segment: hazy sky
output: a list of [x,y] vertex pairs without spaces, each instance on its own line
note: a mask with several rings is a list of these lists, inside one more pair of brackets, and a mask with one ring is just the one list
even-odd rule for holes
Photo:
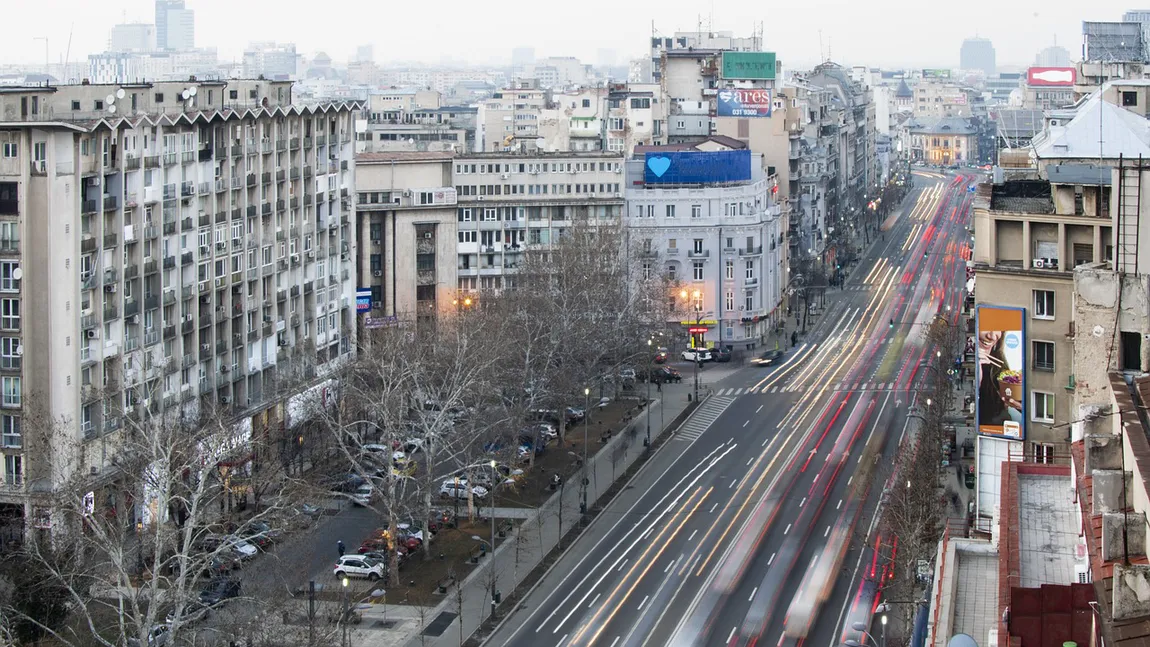
[[[1056,41],[1069,49],[1073,58],[1080,56],[1082,20],[1120,20],[1123,11],[1137,7],[1115,0],[1096,0],[1086,3],[1063,0],[967,0],[963,2],[892,0],[814,0],[773,3],[666,0],[657,3],[599,0],[565,3],[529,0],[484,2],[445,0],[429,3],[388,0],[326,0],[322,2],[284,2],[261,0],[187,0],[187,7],[196,11],[196,45],[217,47],[222,58],[238,59],[245,45],[252,40],[292,41],[308,56],[321,49],[338,62],[348,59],[357,44],[374,43],[376,61],[417,60],[436,63],[449,58],[485,63],[508,60],[514,46],[534,46],[537,56],[571,55],[593,64],[600,48],[616,49],[620,62],[643,53],[653,26],[667,36],[678,30],[695,30],[700,17],[713,28],[748,36],[754,23],[764,23],[766,48],[776,51],[785,65],[809,64],[825,58],[828,48],[833,59],[852,65],[890,66],[895,65],[956,66],[962,39],[977,34],[992,39],[1000,65],[1030,64],[1037,50]],[[153,21],[154,8],[151,0],[43,0],[39,2],[6,1],[5,20],[8,36],[0,40],[0,62],[42,62],[45,43],[34,36],[48,36],[51,61],[83,60],[87,54],[106,49],[109,30],[115,22]]]

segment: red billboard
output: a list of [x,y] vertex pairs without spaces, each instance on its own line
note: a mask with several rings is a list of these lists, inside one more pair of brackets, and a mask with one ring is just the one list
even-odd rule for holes
[[1076,70],[1072,67],[1030,67],[1028,70],[1028,85],[1032,87],[1052,86],[1057,87],[1073,86],[1076,79]]

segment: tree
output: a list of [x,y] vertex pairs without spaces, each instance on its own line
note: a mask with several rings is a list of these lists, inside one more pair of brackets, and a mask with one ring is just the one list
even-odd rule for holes
[[[200,574],[212,570],[212,561],[230,559],[236,547],[258,533],[251,524],[265,518],[276,506],[269,506],[246,520],[229,514],[228,500],[236,497],[220,464],[247,475],[251,468],[244,458],[252,455],[250,428],[200,399],[181,402],[146,393],[152,397],[128,397],[129,406],[105,405],[104,440],[81,444],[73,455],[58,453],[57,473],[65,476],[51,494],[51,540],[28,542],[20,558],[28,572],[36,572],[38,583],[52,604],[45,616],[16,599],[5,602],[0,614],[23,626],[34,626],[65,644],[122,645],[128,637],[147,645],[147,632],[175,609],[172,638],[187,631],[184,615],[197,600]],[[33,397],[25,408],[25,429],[36,429],[27,437],[64,446],[78,437],[76,421],[51,418],[38,410]],[[71,614],[68,623],[56,624],[53,614],[65,602]],[[101,474],[99,450],[115,452]],[[97,390],[86,390],[83,397],[91,402],[104,399]],[[285,496],[270,496],[278,506],[289,499]],[[270,484],[264,491],[280,495]]]

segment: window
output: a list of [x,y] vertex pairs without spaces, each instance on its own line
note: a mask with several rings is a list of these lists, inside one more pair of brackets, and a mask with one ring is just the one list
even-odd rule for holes
[[1055,319],[1055,292],[1048,290],[1033,290],[1034,302],[1034,310],[1033,317],[1036,319]]
[[18,146],[16,142],[5,142],[3,145],[3,154],[2,152],[4,158],[16,158],[18,155]]
[[1032,445],[1032,458],[1034,463],[1045,464],[1052,464],[1054,461],[1054,449],[1053,445],[1035,443],[1037,444]]
[[651,263],[647,262],[642,263],[643,279],[646,280],[650,280],[652,276],[652,270]]
[[0,417],[0,447],[11,448],[18,448],[22,447],[22,443],[20,421],[20,416],[4,415]]
[[0,291],[9,292],[14,292],[19,291],[20,287],[19,268],[19,263],[15,261],[4,261],[0,263]]
[[671,204],[667,204],[665,208],[666,212],[666,217],[670,219],[675,218],[675,205]]
[[754,294],[752,291],[748,291],[745,296],[745,302],[744,306],[746,311],[751,311],[755,308],[753,307],[754,301]]
[[725,297],[725,309],[728,311],[734,311],[734,291],[727,291]]
[[693,239],[693,250],[695,254],[702,254],[704,250],[704,239]]
[[734,280],[735,269],[734,260],[728,258],[725,262],[725,278],[729,280]]
[[1135,91],[1121,91],[1121,102],[1123,107],[1134,107],[1138,106],[1137,95]]
[[13,337],[0,337],[0,369],[21,369],[20,339]]
[[1054,394],[1037,391],[1032,391],[1032,421],[1046,423],[1054,423]]
[[0,405],[8,407],[16,407],[21,406],[22,396],[21,377],[3,377],[0,381],[0,388],[2,388],[2,399],[0,399]]
[[1055,359],[1054,355],[1055,351],[1054,343],[1046,341],[1036,341],[1032,342],[1033,348],[1033,363],[1034,369],[1044,371],[1055,371]]
[[749,259],[745,261],[745,278],[749,280],[754,279],[754,259]]
[[693,261],[693,280],[698,281],[702,281],[703,279],[704,265],[703,261]]
[[20,300],[15,298],[0,299],[0,329],[9,330],[20,330]]
[[702,205],[691,205],[691,218],[701,218],[702,214]]
[[667,278],[671,281],[675,281],[677,276],[676,265],[670,263],[667,267]]

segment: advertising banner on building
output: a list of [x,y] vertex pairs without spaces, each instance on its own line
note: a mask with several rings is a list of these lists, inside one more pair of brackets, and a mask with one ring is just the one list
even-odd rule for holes
[[1076,69],[1073,67],[1029,67],[1027,75],[1027,84],[1031,87],[1068,87],[1074,85],[1076,78]]
[[371,292],[370,288],[359,288],[356,292],[356,305],[357,313],[369,312],[371,309]]
[[717,92],[716,116],[723,117],[770,117],[772,106],[771,90],[761,89],[725,89]]
[[752,178],[751,155],[748,149],[721,151],[684,151],[650,152],[645,153],[644,182],[648,184],[706,184],[748,181]]
[[722,51],[721,78],[731,80],[774,80],[776,76],[776,54],[772,52],[752,52]]
[[1025,376],[1026,347],[1024,329],[1025,309],[991,306],[978,306],[976,314],[977,353],[977,369],[976,414],[979,434],[1017,440],[1025,440],[1026,391]]
[[923,79],[950,79],[951,75],[951,70],[947,69],[923,69],[922,74]]

